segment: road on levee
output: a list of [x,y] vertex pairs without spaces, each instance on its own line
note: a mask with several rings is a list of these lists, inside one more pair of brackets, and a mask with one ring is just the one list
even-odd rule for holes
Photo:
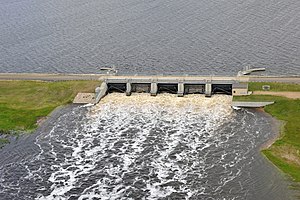
[[[79,80],[95,80],[104,79],[110,77],[116,77],[119,79],[129,79],[133,77],[137,78],[140,76],[120,75],[94,74],[56,74],[34,73],[0,73],[0,80],[29,80],[52,81],[56,81]],[[228,80],[228,79],[240,81],[261,82],[275,82],[296,83],[300,83],[300,76],[230,76],[190,76],[197,79],[203,79],[207,80],[209,79]],[[154,79],[166,77],[171,77],[175,79],[179,79],[183,80],[189,78],[189,76],[148,76]],[[144,75],[139,77],[145,77]]]

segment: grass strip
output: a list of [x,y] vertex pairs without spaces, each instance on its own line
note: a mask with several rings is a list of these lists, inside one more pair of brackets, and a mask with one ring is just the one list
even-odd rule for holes
[[295,164],[289,163],[286,161],[282,159],[281,159],[277,156],[273,155],[272,150],[268,149],[264,149],[266,150],[262,150],[262,153],[274,164],[281,170],[285,173],[290,175],[293,179],[294,181],[299,182],[300,182],[300,166]]
[[250,82],[249,85],[249,90],[252,91],[262,91],[262,86],[265,85],[269,85],[270,87],[270,91],[272,91],[276,92],[281,91],[300,92],[300,84],[285,83],[267,82]]
[[54,82],[32,81],[0,81],[0,132],[7,133],[12,130],[15,131],[33,131],[37,126],[37,120],[50,114],[56,107],[70,103],[71,103],[78,92],[94,92],[94,89],[101,83],[98,81],[68,81]]

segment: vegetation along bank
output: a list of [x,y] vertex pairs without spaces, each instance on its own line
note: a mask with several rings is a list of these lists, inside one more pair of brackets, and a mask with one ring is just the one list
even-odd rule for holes
[[32,81],[0,81],[0,132],[2,136],[0,140],[0,147],[9,141],[5,138],[6,134],[10,134],[18,132],[32,132],[37,128],[38,122],[51,113],[56,107],[70,103],[71,103],[78,92],[94,92],[94,89],[99,85],[99,81],[66,81],[54,82]]
[[[249,83],[249,91],[254,91],[254,95],[239,97],[234,97],[234,100],[243,101],[275,101],[275,103],[271,105],[266,106],[264,110],[275,118],[284,122],[284,124],[281,130],[280,136],[269,148],[262,150],[262,153],[280,169],[284,172],[290,175],[295,181],[300,182],[300,98],[297,98],[300,91],[300,84],[271,83]],[[263,92],[257,92],[260,94],[255,94],[255,91],[261,91],[263,85],[270,85],[270,92],[272,92],[272,95],[264,95]],[[282,94],[286,94],[286,92],[294,93],[293,98],[287,98]]]
[[[99,85],[99,81],[67,81],[53,82],[31,81],[0,81],[0,130],[2,137],[0,140],[0,146],[8,142],[4,136],[12,131],[17,132],[31,132],[37,128],[39,120],[50,114],[56,107],[70,103],[78,92],[94,92],[94,89]],[[278,167],[284,172],[290,175],[296,181],[300,181],[300,98],[287,98],[282,95],[283,92],[300,92],[300,84],[268,83],[249,83],[249,90],[254,91],[254,95],[239,97],[234,97],[234,100],[243,101],[275,101],[275,104],[271,105],[265,107],[265,111],[280,120],[286,122],[281,132],[280,137],[273,145],[268,148],[263,150],[262,153]],[[270,85],[271,89],[272,95],[265,95],[261,91],[263,85]]]

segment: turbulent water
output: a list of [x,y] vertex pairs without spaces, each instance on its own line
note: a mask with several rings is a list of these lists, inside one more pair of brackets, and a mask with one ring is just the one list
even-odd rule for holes
[[96,106],[86,107],[70,106],[56,113],[33,135],[17,139],[0,151],[0,199],[134,199],[271,199],[288,199],[292,196],[288,188],[288,182],[277,170],[260,155],[259,147],[269,139],[273,137],[271,118],[266,116],[262,113],[252,110],[233,110],[230,105],[231,96],[214,96],[210,99],[205,98],[201,95],[189,95],[178,99],[174,95],[166,94],[151,98],[146,94],[135,94],[126,98],[124,94],[111,94],[106,97]]
[[267,74],[300,74],[300,0],[178,0],[174,1],[166,0],[55,0],[48,1],[32,0],[1,0],[0,5],[0,72],[49,72],[90,73],[99,72],[99,67],[116,65],[120,73],[171,74],[234,75],[240,70],[247,65],[254,67],[267,67]]

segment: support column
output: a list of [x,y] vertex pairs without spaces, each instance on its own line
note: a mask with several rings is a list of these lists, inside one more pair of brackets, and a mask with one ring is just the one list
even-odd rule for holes
[[183,81],[179,81],[178,86],[178,91],[177,96],[179,97],[183,97],[184,95],[184,82]]
[[158,91],[158,89],[157,82],[153,81],[151,83],[150,95],[152,96],[156,96]]
[[129,81],[127,81],[126,86],[126,96],[130,96],[132,92],[131,82]]
[[205,85],[205,97],[211,97],[212,93],[212,86],[211,82],[207,82]]

